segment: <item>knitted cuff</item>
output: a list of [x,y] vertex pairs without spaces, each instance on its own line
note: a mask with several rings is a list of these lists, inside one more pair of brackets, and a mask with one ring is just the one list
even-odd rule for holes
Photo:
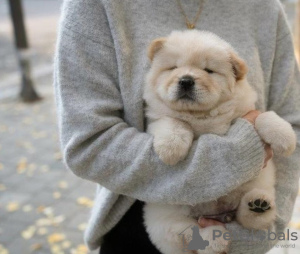
[[228,133],[228,138],[233,140],[234,144],[238,144],[237,149],[233,148],[235,152],[233,161],[236,168],[243,172],[247,177],[252,178],[258,175],[263,166],[265,157],[264,144],[256,131],[254,127],[250,122],[243,118],[239,118],[230,129]]

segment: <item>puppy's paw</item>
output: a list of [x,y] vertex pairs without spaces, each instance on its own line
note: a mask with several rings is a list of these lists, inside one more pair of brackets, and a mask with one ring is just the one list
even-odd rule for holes
[[297,138],[295,133],[291,126],[288,122],[281,118],[273,111],[269,111],[261,114],[256,118],[255,125],[257,131],[260,136],[266,143],[270,144],[275,154],[286,156],[291,155],[294,151],[296,147],[296,142]]
[[270,209],[271,209],[270,202],[268,200],[257,198],[259,199],[251,200],[250,200],[248,204],[249,208],[249,210],[258,213],[263,213]]
[[186,158],[187,155],[192,144],[192,138],[189,136],[169,135],[167,136],[154,138],[154,144],[153,142],[155,152],[157,153],[159,157],[165,164],[170,165],[174,165],[178,163],[180,161]]
[[240,224],[246,228],[251,229],[256,229],[263,230],[268,228],[272,224],[275,219],[276,215],[275,203],[273,195],[264,190],[254,189],[249,192],[245,194],[245,195],[242,199],[237,212],[237,220]]
[[271,209],[270,202],[267,200],[262,199],[258,198],[259,199],[251,200],[249,201],[248,206],[249,206],[249,210],[256,213],[263,213],[270,209]]

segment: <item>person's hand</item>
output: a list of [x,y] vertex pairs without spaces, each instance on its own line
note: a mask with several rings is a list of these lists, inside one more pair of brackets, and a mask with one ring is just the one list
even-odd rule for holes
[[255,125],[255,121],[259,114],[261,114],[261,112],[257,110],[251,110],[253,111],[249,111],[245,116],[244,114],[243,118],[249,121],[253,126]]
[[216,220],[204,218],[203,217],[199,219],[198,222],[198,223],[201,228],[205,228],[210,226],[219,225],[225,227],[225,224]]
[[[249,111],[245,116],[242,117],[247,120],[251,123],[251,124],[255,126],[255,121],[259,114],[261,114],[261,112],[257,110],[251,110],[253,111]],[[267,162],[273,157],[273,152],[270,145],[266,143],[265,143],[264,147],[265,153],[265,157],[263,169],[264,168],[267,166]]]

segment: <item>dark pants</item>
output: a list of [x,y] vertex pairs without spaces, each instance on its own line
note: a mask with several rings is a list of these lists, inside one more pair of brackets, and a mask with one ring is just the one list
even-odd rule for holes
[[104,236],[102,246],[101,244],[100,254],[133,254],[137,253],[150,254],[161,254],[151,242],[145,230],[145,227],[143,223],[143,207],[144,203],[140,201],[136,201],[129,210],[123,217],[119,223],[108,233]]

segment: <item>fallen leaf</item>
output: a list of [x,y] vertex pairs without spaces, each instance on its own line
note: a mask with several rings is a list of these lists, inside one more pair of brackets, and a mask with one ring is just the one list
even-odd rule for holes
[[56,250],[55,249],[51,250],[51,253],[54,254],[65,254],[65,252],[61,250]]
[[63,234],[57,233],[55,233],[48,236],[48,242],[51,244],[60,242],[64,240],[65,239],[65,235]]
[[54,192],[53,194],[53,198],[56,199],[60,199],[61,197],[61,193],[59,192]]
[[0,191],[5,191],[6,190],[6,186],[4,184],[0,184]]
[[36,170],[37,167],[36,164],[32,163],[28,165],[28,169],[31,170]]
[[22,147],[28,151],[28,152],[32,153],[36,150],[35,149],[32,143],[31,143],[27,141],[22,141],[17,144]]
[[93,201],[90,199],[86,197],[80,197],[77,199],[77,203],[80,205],[81,205],[91,208],[93,205]]
[[49,171],[49,166],[48,165],[45,165],[41,166],[41,170],[44,174],[45,173]]
[[56,244],[51,246],[51,251],[53,254],[57,254],[61,252],[61,247],[58,245]]
[[29,212],[33,210],[33,207],[30,205],[25,205],[25,207],[24,205],[22,209],[23,211],[24,212]]
[[80,231],[84,231],[86,229],[87,225],[87,223],[81,223],[83,224],[79,224],[78,227],[78,228]]
[[65,181],[60,181],[59,184],[59,188],[63,189],[67,189],[68,187],[68,183]]
[[43,211],[44,214],[49,217],[53,217],[53,212],[54,214],[53,209],[52,207],[46,207]]
[[36,227],[35,226],[31,226],[29,227],[24,231],[21,233],[21,236],[25,239],[27,240],[32,238],[36,231]]
[[88,253],[88,249],[85,245],[81,244],[82,245],[78,245],[76,249],[77,253],[80,254],[84,254]]
[[52,225],[52,221],[48,218],[41,218],[40,220],[39,218],[36,222],[36,225],[40,227],[44,226],[48,226]]
[[4,167],[2,163],[0,163],[0,171],[3,170]]
[[33,119],[28,117],[25,117],[22,122],[23,124],[27,125],[31,125],[33,123]]
[[71,242],[69,241],[64,241],[64,243],[63,241],[61,245],[63,249],[67,249],[71,247]]
[[36,251],[41,249],[42,248],[42,244],[38,243],[31,245],[31,251]]
[[9,254],[9,252],[4,246],[0,244],[0,254]]
[[39,206],[37,209],[37,211],[38,213],[42,213],[46,207],[44,206]]
[[60,152],[58,152],[54,154],[54,159],[57,160],[61,160],[62,158],[62,153]]
[[52,219],[53,226],[54,225],[56,226],[61,223],[65,220],[65,216],[61,215],[59,216],[57,216]]
[[48,229],[44,227],[42,227],[38,229],[37,232],[38,235],[46,235],[48,233]]
[[17,173],[20,174],[24,173],[26,171],[27,167],[27,159],[23,157],[23,158],[20,159],[17,165]]
[[33,176],[33,174],[37,167],[35,164],[32,163],[28,165],[27,174],[27,176]]
[[6,206],[6,210],[10,212],[13,212],[18,210],[19,208],[19,204],[16,202],[12,202],[8,203],[8,205]]
[[8,131],[8,127],[5,125],[0,125],[0,132],[7,132]]
[[31,134],[34,139],[38,139],[47,137],[47,132],[45,131],[38,131],[40,132],[36,131],[33,131]]

